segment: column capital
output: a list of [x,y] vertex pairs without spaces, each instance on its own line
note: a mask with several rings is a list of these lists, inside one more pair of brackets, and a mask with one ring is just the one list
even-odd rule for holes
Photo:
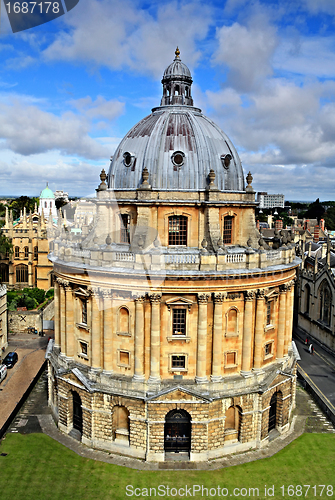
[[67,282],[68,284],[64,286],[64,287],[67,293],[68,292],[72,292],[73,288],[72,290],[72,287],[69,282]]
[[213,294],[214,298],[214,302],[217,303],[221,303],[223,302],[226,297],[227,299],[227,293],[223,292],[216,292]]
[[291,289],[291,287],[290,283],[286,283],[281,285],[280,284],[279,291],[280,289],[280,293],[285,293]]
[[57,283],[62,286],[64,287],[69,286],[69,281],[62,278],[58,278],[60,277],[56,278]]
[[162,294],[156,293],[151,293],[153,294],[149,294],[149,298],[151,303],[159,303],[161,302]]
[[102,294],[102,289],[99,287],[94,286],[90,286],[89,288],[88,286],[89,291],[93,294],[95,295],[99,295]]
[[265,295],[267,290],[265,289],[258,289],[256,294],[257,300],[265,299]]
[[104,288],[100,289],[100,291],[101,295],[105,298],[112,298],[112,292],[113,294],[112,290],[108,289],[102,289]]
[[196,294],[198,295],[198,302],[200,303],[207,304],[209,299],[210,295],[209,293],[200,293]]
[[246,301],[251,301],[255,298],[256,292],[253,290],[248,290],[244,291],[244,297]]
[[145,292],[132,292],[132,296],[135,302],[143,303],[145,300],[146,296]]

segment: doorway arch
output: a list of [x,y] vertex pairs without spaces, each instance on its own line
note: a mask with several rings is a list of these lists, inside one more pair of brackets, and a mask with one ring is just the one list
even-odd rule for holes
[[177,410],[173,410],[168,413],[165,418],[164,435],[164,446],[165,452],[189,452],[191,448],[191,417],[186,410],[179,409]]
[[73,407],[73,428],[77,430],[82,434],[83,425],[82,416],[82,404],[81,399],[78,393],[74,391],[72,391]]
[[277,398],[278,394],[276,391],[272,396],[270,402],[269,417],[269,421],[268,430],[269,432],[274,429],[276,428],[277,418]]

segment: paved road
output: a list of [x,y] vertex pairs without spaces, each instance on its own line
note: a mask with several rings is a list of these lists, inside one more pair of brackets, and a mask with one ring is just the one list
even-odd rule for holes
[[308,346],[304,344],[306,337],[302,335],[302,332],[296,331],[294,337],[301,359],[299,365],[319,389],[328,400],[333,407],[335,413],[335,357],[329,353],[318,344],[317,343],[313,343],[315,350],[313,355],[310,354],[308,350]]

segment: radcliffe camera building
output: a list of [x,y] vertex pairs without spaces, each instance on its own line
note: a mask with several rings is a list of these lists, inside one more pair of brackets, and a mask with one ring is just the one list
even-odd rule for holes
[[168,452],[184,452],[193,460],[206,460],[264,445],[275,428],[278,434],[288,430],[290,413],[294,405],[296,360],[292,347],[293,287],[298,263],[290,237],[277,249],[269,249],[255,227],[255,195],[250,172],[245,186],[241,162],[230,139],[193,104],[191,74],[177,50],[174,60],[164,72],[162,103],[129,131],[116,150],[107,176],[103,170],[97,192],[95,221],[88,235],[80,239],[59,226],[50,257],[54,264],[55,284],[55,343],[49,354],[49,403],[60,429],[90,446],[146,460],[164,461]]

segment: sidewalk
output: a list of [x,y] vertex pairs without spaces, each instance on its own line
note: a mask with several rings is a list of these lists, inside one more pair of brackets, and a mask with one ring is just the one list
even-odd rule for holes
[[8,369],[6,377],[0,385],[0,430],[5,425],[8,419],[22,399],[31,384],[39,372],[45,360],[45,349],[48,341],[48,337],[39,337],[35,335],[23,334],[10,334],[9,344],[1,359],[4,359],[8,352],[16,351],[18,355],[18,361],[13,368]]

